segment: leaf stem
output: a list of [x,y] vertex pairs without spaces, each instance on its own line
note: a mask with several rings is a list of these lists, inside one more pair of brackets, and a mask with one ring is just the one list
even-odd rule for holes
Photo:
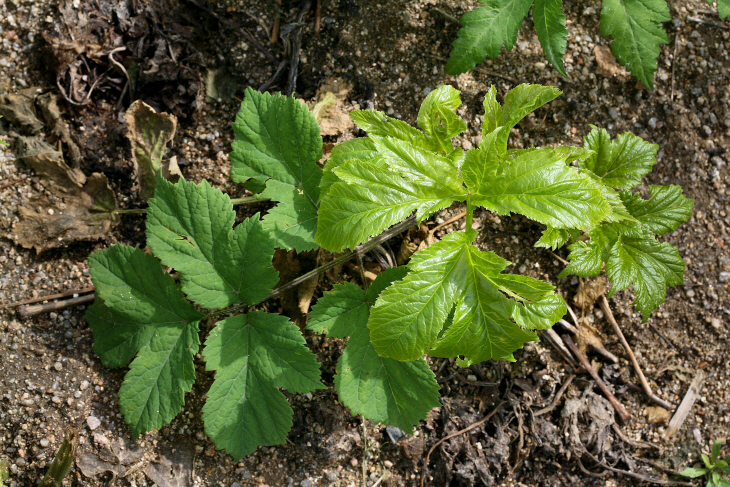
[[472,228],[474,208],[473,204],[471,202],[471,195],[469,195],[467,199],[467,205],[465,225],[465,229],[468,233]]
[[[266,202],[271,200],[267,198],[247,197],[241,198],[231,198],[231,202],[233,206],[249,204],[260,202]],[[119,214],[147,214],[147,208],[136,208],[134,209],[116,209],[111,212]]]
[[[414,225],[416,222],[416,216],[412,215],[407,219],[400,223],[395,225],[378,236],[356,247],[356,249],[329,262],[293,280],[288,283],[273,290],[271,294],[265,298],[261,302],[268,300],[298,286],[302,283],[324,273],[328,270],[338,266],[358,255],[364,255],[373,248],[379,245]],[[206,319],[235,312],[250,306],[246,304],[241,304],[206,315]]]

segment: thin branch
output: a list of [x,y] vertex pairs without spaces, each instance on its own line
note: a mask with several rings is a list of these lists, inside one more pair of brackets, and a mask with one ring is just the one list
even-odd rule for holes
[[55,311],[77,305],[82,305],[94,301],[94,294],[90,294],[79,297],[41,305],[21,306],[18,311],[20,315],[23,319],[47,312]]
[[65,298],[76,294],[80,295],[95,291],[95,286],[89,287],[77,290],[72,290],[62,293],[51,295],[46,296],[42,296],[4,305],[0,305],[0,310],[8,308],[30,304],[45,301],[52,301],[50,300]]
[[430,456],[433,452],[440,444],[449,439],[458,436],[471,430],[479,426],[492,418],[504,403],[500,402],[487,416],[475,423],[459,431],[449,435],[443,438],[433,445],[427,454],[424,463],[422,471],[420,486],[424,487],[425,477],[427,472]]
[[534,413],[533,416],[540,416],[548,413],[555,409],[561,398],[575,377],[575,375],[571,373],[565,381],[557,393],[554,399],[550,405]]
[[26,177],[12,181],[3,185],[4,186],[0,186],[0,190],[5,189],[13,185],[21,182],[29,178],[31,176],[26,176]]
[[645,482],[660,484],[665,485],[694,486],[695,484],[687,482],[670,481],[666,480],[649,477],[644,475],[612,467],[600,461],[588,451],[584,449],[584,453],[590,457],[597,465],[612,472],[638,479]]

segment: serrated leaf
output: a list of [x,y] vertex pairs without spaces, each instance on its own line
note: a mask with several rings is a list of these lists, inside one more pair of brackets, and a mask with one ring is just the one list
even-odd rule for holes
[[482,62],[487,56],[494,59],[498,56],[503,45],[509,50],[513,47],[523,20],[532,4],[532,0],[480,0],[481,5],[474,10],[463,15],[460,20],[462,26],[459,30],[447,63],[445,69],[448,74],[457,75],[474,69],[475,65]]
[[621,198],[628,212],[641,223],[643,227],[659,235],[675,230],[681,224],[687,222],[691,215],[694,201],[683,196],[683,191],[681,187],[676,185],[664,186],[651,185],[650,190],[650,199],[644,200],[639,193],[633,194],[627,192],[621,193]]
[[548,149],[533,151],[520,156],[509,163],[499,163],[493,148],[481,147],[468,153],[462,169],[467,186],[471,192],[473,204],[484,207],[499,214],[519,213],[546,225],[556,228],[591,228],[600,222],[611,210],[600,190],[589,177],[566,165],[564,155]]
[[630,237],[623,234],[610,248],[606,262],[606,273],[612,285],[609,297],[619,290],[627,288],[633,284],[636,294],[634,304],[642,314],[644,322],[648,319],[652,311],[666,300],[666,286],[676,286],[682,283],[685,265],[676,248],[667,243],[659,243],[652,234],[647,232],[642,237]]
[[445,153],[450,153],[453,149],[451,139],[464,132],[468,128],[466,124],[455,112],[461,104],[459,91],[449,85],[444,85],[430,92],[420,107],[418,115],[418,124],[430,140]]
[[340,180],[333,171],[346,162],[351,161],[368,161],[374,159],[378,154],[373,142],[370,138],[364,137],[345,141],[335,146],[326,162],[320,184],[320,192],[321,198],[324,198],[332,185]]
[[373,139],[380,157],[370,161],[348,161],[333,171],[342,181],[332,185],[327,195],[323,198],[319,215],[321,224],[316,239],[321,246],[332,251],[339,251],[345,248],[352,248],[407,217],[415,210],[420,221],[431,213],[449,205],[454,201],[466,198],[466,190],[460,183],[457,170],[450,159],[393,138]]
[[[717,0],[718,12],[720,19],[730,19],[730,0]],[[707,0],[709,5],[712,5],[713,0]]]
[[717,462],[718,459],[721,451],[722,450],[723,442],[722,440],[716,440],[713,444],[713,445],[711,449],[711,457],[710,457],[712,462]]
[[567,30],[565,27],[566,21],[562,9],[562,0],[535,0],[532,11],[534,24],[538,37],[539,41],[548,60],[561,75],[567,78],[564,68],[563,61],[563,55],[565,51],[567,39]]
[[421,131],[400,120],[390,117],[379,111],[371,110],[354,110],[349,114],[358,127],[366,132],[371,138],[389,137],[408,142],[420,147],[430,150],[439,150],[439,147]]
[[620,189],[629,189],[641,183],[641,178],[649,173],[656,162],[655,156],[658,150],[658,145],[648,143],[641,138],[628,132],[620,134],[615,141],[611,141],[608,131],[592,126],[592,130],[584,139],[584,147],[594,151],[595,155],[586,160],[579,163],[580,167],[589,170],[603,181],[608,186]]
[[317,225],[316,216],[320,191],[319,187],[322,171],[316,163],[322,156],[322,140],[319,126],[310,111],[296,99],[278,94],[260,93],[248,87],[233,127],[236,136],[232,146],[231,161],[231,178],[238,183],[243,183],[250,179],[266,184],[266,188],[260,196],[280,203],[264,217],[264,226],[274,233],[279,247],[300,251],[316,248],[314,241]]
[[284,316],[255,311],[247,314],[230,317],[218,323],[207,339],[203,353],[206,359],[206,370],[217,370],[214,382],[207,394],[208,398],[202,410],[206,433],[212,438],[218,448],[224,449],[235,458],[239,459],[263,445],[283,444],[292,425],[292,410],[284,395],[275,388],[283,388],[293,393],[302,393],[325,387],[320,383],[320,370],[314,354],[309,351],[299,329]]
[[193,302],[204,308],[216,309],[239,303],[254,304],[268,296],[278,281],[278,274],[271,264],[273,258],[275,241],[264,228],[257,215],[244,221],[232,230],[235,214],[229,197],[211,186],[204,180],[199,184],[183,181],[173,184],[159,177],[155,191],[155,197],[150,200],[147,221],[147,243],[155,254],[166,265],[179,271],[183,290]]
[[492,85],[485,96],[483,104],[485,109],[484,119],[481,126],[484,136],[501,127],[496,143],[500,156],[507,151],[507,142],[512,128],[530,113],[558,97],[562,92],[555,87],[532,84],[521,84],[509,91],[505,97],[503,106],[496,101],[496,88]]
[[[411,272],[402,280],[384,290],[372,310],[368,325],[373,343],[379,355],[400,360],[412,360],[426,353],[436,356],[464,356],[467,364],[490,359],[510,359],[513,352],[525,342],[536,339],[535,334],[516,325],[512,320],[543,325],[544,317],[553,314],[542,307],[553,295],[551,285],[526,277],[499,274],[510,263],[491,252],[481,252],[471,244],[477,231],[457,231],[426,249],[415,254],[408,265]],[[450,312],[455,307],[453,322],[442,334],[442,330]]]
[[572,235],[568,229],[557,229],[549,226],[547,229],[543,231],[541,238],[535,243],[535,247],[549,248],[555,250],[567,243],[569,239],[577,237]]
[[325,294],[312,309],[308,329],[335,337],[350,336],[344,351],[338,362],[335,386],[341,401],[351,410],[353,415],[361,414],[372,421],[395,426],[411,434],[414,426],[434,407],[438,407],[439,387],[433,374],[424,360],[419,358],[412,362],[403,362],[389,358],[382,358],[374,351],[367,326],[369,311],[369,304],[375,301],[382,290],[395,280],[404,278],[406,268],[400,267],[386,270],[378,276],[366,293],[353,284],[336,285],[333,291]]
[[604,260],[606,249],[616,241],[618,235],[605,225],[602,225],[589,232],[590,242],[578,241],[567,248],[572,252],[567,256],[570,263],[557,277],[562,278],[572,274],[583,277],[596,276],[600,274]]
[[611,36],[613,40],[611,48],[613,54],[648,90],[653,90],[654,80],[654,74],[657,69],[657,59],[660,53],[660,45],[669,43],[669,39],[661,24],[671,20],[667,3],[663,0],[603,0],[600,23],[600,34],[606,37]]
[[171,277],[163,272],[159,261],[136,248],[124,246],[114,246],[89,256],[90,271],[99,299],[87,312],[87,320],[95,335],[95,349],[107,366],[124,366],[136,354],[119,392],[121,410],[134,436],[151,429],[158,429],[173,419],[184,403],[184,393],[191,390],[194,379],[193,355],[198,351],[198,321],[204,317],[190,306]]

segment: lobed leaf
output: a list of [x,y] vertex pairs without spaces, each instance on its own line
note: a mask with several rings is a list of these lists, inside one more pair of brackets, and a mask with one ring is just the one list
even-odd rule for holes
[[370,138],[364,137],[345,141],[335,146],[326,162],[320,184],[320,188],[321,200],[325,197],[334,183],[341,181],[333,171],[346,162],[351,161],[369,161],[379,156],[373,142]]
[[449,205],[455,200],[465,199],[466,189],[460,184],[457,169],[451,160],[415,146],[407,142],[393,138],[372,139],[380,157],[369,161],[348,161],[337,167],[334,171],[341,181],[333,184],[323,200],[319,214],[321,224],[316,239],[321,246],[332,251],[338,251],[348,247],[352,248],[407,217],[416,209],[420,221],[431,213]]
[[499,128],[503,127],[500,132],[496,141],[498,151],[501,157],[506,151],[510,130],[526,116],[559,96],[562,92],[555,87],[532,84],[521,84],[509,91],[504,100],[504,105],[500,105],[496,99],[496,89],[493,85],[487,93],[483,103],[485,110],[484,120],[481,126],[484,137]]
[[239,459],[255,450],[259,446],[285,443],[287,433],[291,429],[293,412],[284,395],[275,388],[280,387],[294,393],[302,393],[324,388],[320,381],[320,369],[315,356],[307,347],[299,329],[284,316],[255,311],[250,313],[231,317],[219,322],[209,335],[203,351],[206,361],[206,370],[217,370],[215,379],[208,393],[208,398],[202,410],[206,433],[212,438],[217,447],[224,449],[235,458]]
[[679,225],[688,221],[691,215],[693,206],[693,200],[683,196],[683,191],[681,187],[676,185],[662,186],[651,185],[650,190],[650,198],[646,201],[638,194],[631,194],[627,192],[621,193],[621,198],[629,213],[647,229],[659,235],[676,230]]
[[404,122],[395,118],[389,117],[382,112],[373,110],[354,110],[350,114],[353,121],[372,138],[389,137],[404,141],[429,150],[440,150],[434,140],[428,138],[424,133]]
[[443,85],[435,90],[431,91],[421,105],[418,115],[418,124],[430,141],[446,153],[450,153],[453,149],[451,139],[466,131],[467,125],[455,112],[461,104],[459,91],[449,85]]
[[535,247],[549,248],[553,250],[563,246],[566,243],[572,238],[577,238],[577,232],[572,232],[566,229],[557,229],[549,226],[547,229],[543,231],[541,238],[535,243]]
[[649,90],[653,90],[654,80],[654,74],[657,69],[657,59],[660,53],[659,45],[668,43],[669,39],[661,24],[671,20],[667,3],[663,0],[605,0],[602,5],[600,24],[600,35],[613,37],[611,49],[614,56]]
[[561,75],[567,78],[563,63],[563,55],[565,53],[567,38],[566,20],[562,8],[562,0],[535,0],[532,11],[535,29],[540,43],[547,59]]
[[603,220],[611,211],[601,191],[589,177],[566,165],[565,155],[547,148],[523,154],[509,163],[500,163],[493,147],[481,147],[468,153],[462,169],[467,186],[472,194],[472,203],[500,214],[519,213],[553,228],[591,228]]
[[280,203],[264,217],[264,227],[275,234],[277,245],[288,250],[306,251],[316,248],[314,241],[317,225],[316,217],[320,193],[319,185],[322,171],[316,163],[322,156],[322,140],[319,127],[314,117],[306,107],[293,97],[285,97],[279,94],[260,93],[248,87],[233,127],[236,136],[232,146],[231,161],[231,178],[238,183],[243,183],[251,179],[257,182],[259,190],[265,182],[266,188],[260,196]]
[[92,280],[97,290],[97,300],[87,311],[86,318],[95,335],[95,350],[106,366],[124,366],[135,356],[119,392],[121,411],[134,436],[153,429],[158,429],[173,419],[184,404],[184,393],[190,391],[195,378],[193,356],[198,350],[198,322],[204,317],[190,306],[171,277],[163,272],[159,261],[136,248],[117,245],[91,255],[89,261]]
[[579,166],[590,171],[603,181],[606,186],[621,189],[629,189],[641,183],[641,178],[649,173],[656,162],[655,156],[658,150],[658,145],[648,143],[641,138],[628,132],[620,134],[615,141],[611,141],[607,131],[593,126],[591,131],[584,139],[584,147],[593,151],[595,154],[586,160],[579,162]]
[[[537,339],[535,334],[517,325],[543,328],[552,324],[566,311],[561,298],[555,299],[552,286],[528,277],[503,275],[499,273],[510,263],[491,252],[481,252],[471,244],[477,231],[458,231],[449,235],[430,247],[415,254],[408,266],[411,271],[404,279],[386,288],[372,309],[368,325],[375,350],[383,357],[391,357],[401,360],[413,360],[424,353],[444,357],[464,356],[466,364],[491,359],[510,359],[513,352],[525,342]],[[454,310],[452,323],[442,332],[452,309]]]
[[513,47],[524,18],[528,13],[533,0],[479,0],[480,5],[474,10],[463,15],[460,20],[462,26],[459,30],[447,63],[445,69],[448,74],[456,75],[472,70],[487,57],[494,59],[498,56],[503,45],[509,50]]
[[173,184],[159,177],[154,196],[149,202],[146,233],[148,245],[164,264],[179,271],[183,290],[193,302],[204,308],[216,309],[239,303],[255,304],[270,294],[278,279],[278,273],[271,264],[273,258],[275,242],[256,216],[245,220],[233,230],[235,214],[229,197],[211,186],[205,180],[199,184],[183,181]]
[[[730,0],[717,0],[718,14],[721,19],[730,19]],[[713,0],[707,0],[709,5],[712,5]]]
[[414,424],[426,417],[431,408],[438,407],[439,387],[433,374],[424,360],[419,358],[411,362],[404,362],[379,356],[372,345],[368,328],[369,305],[375,301],[382,290],[395,280],[404,278],[406,268],[391,268],[380,274],[366,292],[351,283],[336,285],[333,291],[325,294],[312,309],[308,329],[327,334],[331,337],[350,337],[343,353],[338,361],[335,387],[343,404],[351,409],[353,415],[361,414],[372,421],[395,426],[412,434]]

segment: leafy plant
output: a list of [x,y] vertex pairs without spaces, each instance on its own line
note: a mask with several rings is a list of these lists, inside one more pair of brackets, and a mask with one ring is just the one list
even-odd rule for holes
[[[528,14],[531,6],[535,30],[546,57],[560,74],[567,77],[563,63],[567,39],[566,20],[562,8],[562,0],[479,0],[481,5],[474,10],[463,15],[460,21],[462,25],[446,66],[447,74],[458,74],[471,70],[487,57],[494,59],[498,56],[503,45],[509,50],[514,46],[522,21]],[[620,63],[624,66],[646,87],[653,89],[654,74],[657,69],[657,58],[660,53],[660,45],[669,43],[669,39],[661,24],[671,19],[666,0],[635,0],[631,1],[605,0],[601,6],[600,35],[612,38],[611,50]],[[720,18],[730,18],[730,0],[717,0]]]
[[719,459],[722,448],[723,442],[719,440],[713,444],[710,457],[703,453],[701,455],[705,468],[687,468],[680,473],[685,477],[695,478],[707,476],[707,487],[730,487],[730,482],[722,477],[723,474],[730,474],[730,454],[723,459]]
[[[536,337],[534,330],[548,328],[566,312],[564,303],[550,284],[528,277],[501,273],[510,263],[493,253],[479,250],[473,245],[477,232],[471,228],[474,209],[479,206],[500,214],[519,213],[548,226],[537,245],[558,248],[572,238],[571,264],[562,275],[570,273],[586,276],[601,273],[603,261],[614,291],[634,285],[637,293],[636,304],[646,318],[665,298],[666,286],[682,283],[684,264],[675,248],[655,240],[654,233],[666,233],[688,219],[693,205],[678,186],[652,187],[649,201],[627,191],[651,170],[657,147],[631,134],[622,134],[614,143],[605,131],[593,128],[582,148],[572,147],[508,150],[509,132],[524,116],[561,94],[556,88],[522,84],[506,94],[504,106],[497,102],[494,86],[486,93],[482,144],[466,153],[449,142],[467,126],[453,111],[460,104],[458,91],[446,85],[428,95],[417,117],[423,132],[377,112],[353,111],[352,118],[370,137],[344,143],[331,155],[325,170],[317,241],[328,250],[337,251],[357,245],[415,211],[419,220],[457,200],[467,203],[466,230],[455,232],[413,256],[408,266],[410,273],[384,290],[373,307],[368,322],[373,345],[380,356],[412,361],[426,353],[439,357],[459,356],[461,365],[492,359],[512,359],[512,352]],[[588,241],[579,236],[585,229]]]
[[[263,219],[257,214],[236,224],[230,198],[207,183],[169,182],[158,173],[147,213],[146,238],[151,254],[119,244],[90,256],[90,273],[97,290],[95,303],[87,311],[87,319],[96,337],[94,348],[106,366],[130,366],[120,390],[120,408],[134,436],[166,424],[182,409],[185,394],[193,387],[201,321],[210,329],[201,354],[207,370],[217,372],[202,413],[205,429],[217,446],[239,459],[259,446],[283,443],[292,423],[292,409],[279,388],[298,394],[323,388],[315,355],[307,349],[300,330],[286,317],[251,308],[274,295],[278,274],[271,264],[275,248],[306,250],[322,247],[334,251],[371,248],[384,230],[404,228],[400,221],[422,220],[457,201],[467,204],[466,230],[455,232],[414,255],[407,266],[385,270],[366,291],[349,282],[338,284],[314,305],[307,329],[349,340],[337,364],[334,389],[353,413],[409,431],[438,403],[438,385],[422,355],[459,358],[461,366],[491,358],[513,360],[513,352],[537,337],[534,330],[548,328],[564,315],[566,307],[552,285],[529,277],[503,273],[510,262],[474,246],[477,233],[471,226],[476,206],[501,214],[520,213],[547,226],[538,246],[558,247],[573,239],[570,272],[591,276],[605,266],[615,288],[636,287],[638,305],[647,316],[664,298],[665,286],[681,281],[682,262],[675,249],[654,239],[654,234],[670,231],[689,216],[691,201],[682,196],[680,187],[652,187],[649,201],[626,191],[650,171],[657,148],[628,133],[611,142],[606,132],[594,128],[582,148],[566,147],[516,150],[508,148],[509,132],[524,116],[560,95],[556,88],[522,84],[506,94],[504,106],[497,103],[494,87],[487,93],[481,147],[465,152],[450,142],[467,127],[454,111],[460,106],[459,92],[447,85],[431,92],[418,113],[419,130],[376,111],[353,111],[352,118],[370,136],[337,145],[322,171],[316,162],[322,157],[322,143],[313,115],[295,99],[248,90],[234,126],[232,177],[277,204]],[[179,284],[162,266],[179,272]]]

